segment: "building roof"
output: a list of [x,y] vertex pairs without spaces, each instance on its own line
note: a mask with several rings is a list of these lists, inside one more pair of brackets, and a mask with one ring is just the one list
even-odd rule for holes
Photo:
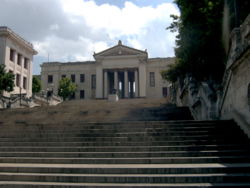
[[18,42],[18,43],[22,45],[28,49],[35,55],[38,53],[33,47],[32,43],[29,42],[24,39],[19,35],[13,31],[9,28],[5,26],[0,26],[0,36],[4,36],[9,37],[14,40]]
[[94,55],[93,55],[95,59],[99,57],[115,56],[130,55],[141,55],[146,56],[148,55],[147,50],[144,51],[129,47],[130,46],[123,45],[121,41],[119,40],[117,45],[114,46],[98,53],[94,53]]
[[47,66],[62,65],[80,65],[89,64],[93,64],[97,62],[95,61],[79,61],[75,62],[45,62],[40,66]]

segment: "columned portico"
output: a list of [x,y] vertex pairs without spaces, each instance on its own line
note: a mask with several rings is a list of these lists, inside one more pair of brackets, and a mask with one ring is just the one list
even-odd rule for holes
[[147,52],[139,50],[122,45],[121,41],[119,41],[118,45],[97,54],[94,54],[94,58],[95,58],[97,62],[96,77],[96,98],[106,98],[115,91],[120,98],[129,98],[146,97],[146,64],[148,57]]
[[132,98],[139,97],[139,88],[138,69],[136,68],[132,69],[104,69],[103,74],[103,88],[104,98],[107,98],[109,94],[112,94],[112,91],[115,89],[120,98]]

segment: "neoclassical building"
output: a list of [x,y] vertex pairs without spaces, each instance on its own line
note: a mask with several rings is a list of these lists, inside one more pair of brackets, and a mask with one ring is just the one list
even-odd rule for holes
[[20,36],[7,27],[0,27],[0,64],[4,64],[5,66],[6,71],[13,73],[15,76],[15,84],[14,91],[10,93],[4,92],[4,96],[8,97],[12,94],[21,94],[19,93],[26,95],[27,97],[31,97],[32,95],[32,67],[33,55],[37,55],[37,51],[33,48],[33,45],[29,42],[25,40]]
[[120,40],[117,45],[113,47],[98,53],[93,54],[95,61],[61,63],[62,62],[46,62],[41,65],[41,71],[42,89],[57,94],[59,82],[63,77],[69,77],[73,82],[77,84],[77,92],[71,97],[77,99],[104,99],[115,90],[116,90],[120,98],[136,98],[140,97],[155,98],[159,98],[167,96],[169,83],[161,78],[160,71],[165,69],[174,62],[174,58],[148,58],[148,54],[146,50],[144,51],[139,50],[123,45]]

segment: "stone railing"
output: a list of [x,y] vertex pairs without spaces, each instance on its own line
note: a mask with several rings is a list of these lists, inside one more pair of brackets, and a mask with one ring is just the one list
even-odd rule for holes
[[47,92],[43,92],[42,90],[42,92],[34,94],[32,97],[36,103],[40,104],[41,105],[56,105],[62,102],[63,101],[62,98],[56,95],[52,94],[51,96],[47,96]]
[[218,98],[219,92],[216,92],[216,90],[213,85],[210,85],[204,82],[200,83],[196,82],[196,81],[189,77],[188,77],[184,80],[184,84],[177,84],[177,91],[173,92],[178,96],[175,99],[175,104],[176,102],[178,106],[188,106],[194,118],[198,120],[208,120],[217,119],[219,118],[218,107]]
[[174,84],[172,88],[174,96],[172,96],[173,101],[179,106],[188,106],[194,118],[198,120],[227,119],[232,119],[237,122],[247,135],[250,137],[250,66],[250,14],[241,26],[233,30],[231,36],[231,44],[227,63],[223,81],[221,86],[218,86],[211,81],[198,83],[190,77],[185,79],[184,82],[178,82]]
[[221,119],[234,119],[248,135],[250,138],[250,73],[249,75],[250,69],[249,63],[250,61],[250,16],[249,14],[244,22],[239,28],[235,28],[232,32],[231,37],[231,45],[228,58],[226,69],[224,76],[223,83],[223,91],[220,99],[219,110]]
[[26,94],[16,94],[14,95],[10,95],[10,97],[2,96],[0,99],[0,108],[16,108],[29,107],[33,107],[32,98],[30,98],[26,97]]

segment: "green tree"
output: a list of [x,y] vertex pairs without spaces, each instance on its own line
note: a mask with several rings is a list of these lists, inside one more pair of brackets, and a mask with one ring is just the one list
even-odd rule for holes
[[[189,75],[199,81],[203,81],[212,80],[220,84],[224,72],[226,59],[226,52],[223,45],[222,31],[223,19],[223,12],[225,7],[225,3],[228,4],[230,11],[229,19],[231,23],[230,28],[234,27],[233,20],[239,20],[241,23],[249,13],[250,1],[242,0],[230,0],[226,1],[222,0],[175,0],[176,5],[179,7],[181,13],[179,17],[172,15],[173,23],[167,28],[174,32],[175,31],[179,32],[176,41],[177,46],[175,50],[176,60],[175,65],[171,65],[168,70],[162,72],[162,77],[174,82],[179,78],[182,79]],[[235,12],[242,13],[237,16]]]
[[71,79],[70,79],[66,77],[64,78],[62,78],[59,83],[58,95],[62,97],[63,99],[64,100],[65,100],[73,95],[73,94],[76,90],[77,87],[76,84],[72,83]]
[[32,93],[37,93],[41,91],[41,83],[40,79],[34,76],[33,75],[32,82]]
[[175,53],[177,58],[176,65],[172,66],[165,74],[165,77],[175,82],[178,77],[183,78],[188,75],[193,77],[200,81],[211,79],[218,81],[221,79],[224,71],[225,54],[224,53],[222,39],[221,35],[222,31],[222,21],[224,1],[222,0],[202,0],[198,1],[190,0],[176,0],[175,2],[179,8],[181,13],[181,14],[177,23],[177,17],[173,17],[175,22],[168,28],[173,30],[174,28],[178,27],[179,34],[176,42],[177,46]]
[[1,64],[0,67],[0,97],[3,93],[3,91],[5,91],[9,92],[13,91],[14,86],[14,82],[15,78],[14,74],[10,73],[11,72],[6,72],[5,67],[5,65]]

